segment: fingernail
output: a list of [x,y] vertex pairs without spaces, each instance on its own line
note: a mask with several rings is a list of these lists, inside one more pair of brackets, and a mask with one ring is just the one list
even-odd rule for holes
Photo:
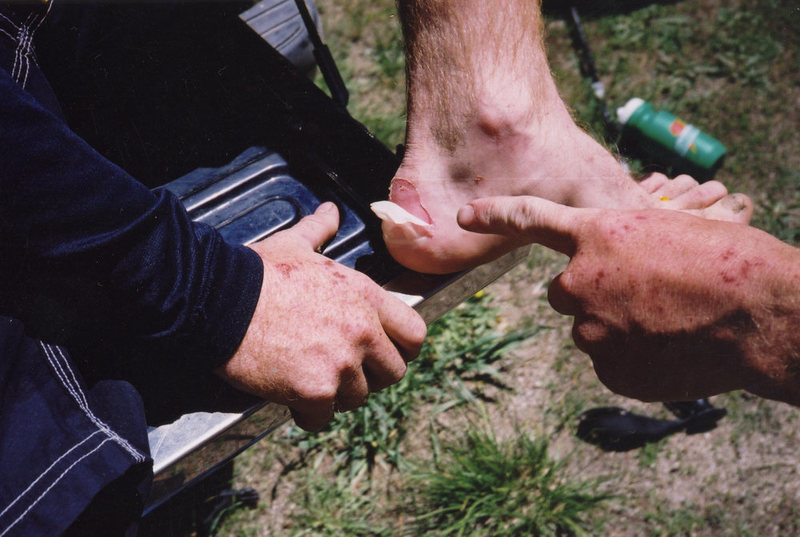
[[318,213],[327,214],[331,213],[335,210],[338,210],[335,203],[327,201],[320,205],[317,209]]
[[474,208],[470,205],[465,205],[459,209],[457,216],[457,220],[460,226],[468,226],[472,224],[475,220],[475,213]]

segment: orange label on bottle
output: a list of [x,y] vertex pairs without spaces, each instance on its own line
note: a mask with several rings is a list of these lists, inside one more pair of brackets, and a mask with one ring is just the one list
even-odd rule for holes
[[676,118],[671,124],[669,130],[672,135],[678,137],[683,130],[686,126],[686,123]]

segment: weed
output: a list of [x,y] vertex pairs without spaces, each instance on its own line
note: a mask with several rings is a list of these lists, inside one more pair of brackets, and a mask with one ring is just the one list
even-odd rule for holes
[[766,30],[768,26],[764,14],[730,7],[723,7],[718,10],[715,34],[718,38],[708,43],[708,50],[717,61],[711,74],[728,77],[737,82],[749,85],[767,85],[770,65],[781,51],[781,47]]
[[666,439],[661,441],[648,443],[637,451],[637,460],[640,468],[648,468],[654,466],[660,454],[666,443]]
[[383,76],[396,81],[401,79],[405,71],[405,57],[399,30],[379,40],[375,46],[374,53],[379,69]]
[[755,224],[781,240],[795,245],[800,244],[800,170],[792,169],[780,165],[776,171],[776,178],[773,184],[763,193],[768,201],[764,205],[764,210],[757,214]]
[[730,441],[735,444],[739,441],[741,436],[748,436],[761,431],[773,429],[779,429],[782,425],[774,415],[774,407],[762,399],[741,391],[719,396],[727,412],[727,419],[736,425]]
[[[648,527],[648,535],[652,537],[682,537],[701,534],[719,537],[754,537],[761,534],[758,530],[753,528],[746,515],[734,512],[719,503],[712,503],[705,505],[700,505],[690,502],[683,502],[678,508],[672,509],[666,506],[667,502],[661,501],[655,509],[644,514],[644,519]],[[794,533],[780,533],[785,536]]]
[[303,488],[299,511],[295,513],[296,527],[289,532],[290,537],[337,537],[341,536],[356,537],[388,537],[392,535],[389,528],[383,527],[372,516],[376,509],[372,498],[367,492],[364,485],[352,485],[341,479],[333,481],[318,477],[309,472],[307,486]]
[[669,510],[665,507],[659,506],[656,511],[645,513],[644,519],[650,528],[649,533],[649,537],[681,537],[693,534],[694,530],[703,526],[704,520],[703,514],[699,507],[693,504],[689,504],[673,510]]
[[587,519],[610,497],[598,491],[598,481],[570,481],[563,475],[564,462],[551,458],[545,437],[533,438],[523,433],[508,441],[500,441],[491,433],[470,430],[462,441],[450,445],[442,451],[442,457],[431,470],[429,464],[419,465],[411,473],[410,477],[417,500],[415,505],[417,534],[464,536],[543,536],[584,535],[591,524]]

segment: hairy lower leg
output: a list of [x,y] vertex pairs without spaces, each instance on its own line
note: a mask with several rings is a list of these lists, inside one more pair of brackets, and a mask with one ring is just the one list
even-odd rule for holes
[[553,102],[561,103],[549,73],[542,42],[542,27],[539,0],[399,0],[399,6],[405,35],[407,60],[409,121],[407,143],[412,146],[432,139],[441,150],[452,154],[467,141],[470,126],[489,141],[505,140],[523,125],[542,120],[553,111]]
[[657,204],[648,192],[636,184],[611,154],[575,125],[554,84],[543,47],[543,30],[539,0],[398,0],[406,42],[408,85],[408,119],[405,155],[392,185],[389,200],[375,210],[384,221],[384,238],[391,253],[400,263],[422,272],[450,272],[488,261],[515,246],[507,237],[474,234],[461,229],[456,222],[457,209],[473,199],[497,195],[533,195],[569,205],[623,208],[641,208]]

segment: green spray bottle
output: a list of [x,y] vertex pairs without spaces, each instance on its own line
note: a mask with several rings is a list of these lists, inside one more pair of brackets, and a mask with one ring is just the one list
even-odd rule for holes
[[726,152],[724,145],[718,140],[703,132],[695,126],[682,121],[666,111],[656,111],[652,105],[637,97],[631,99],[623,106],[617,109],[617,117],[620,124],[634,129],[664,148],[703,169],[712,170],[719,166]]

